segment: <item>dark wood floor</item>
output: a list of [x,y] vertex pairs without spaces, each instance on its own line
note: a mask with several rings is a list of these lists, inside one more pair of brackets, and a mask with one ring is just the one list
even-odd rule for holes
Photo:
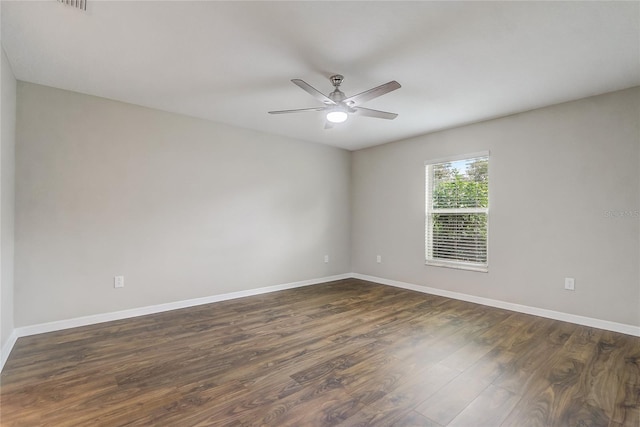
[[19,339],[3,370],[0,398],[1,426],[110,426],[133,425],[183,426],[320,426],[325,425],[358,426],[640,426],[640,338],[355,280],[341,281]]

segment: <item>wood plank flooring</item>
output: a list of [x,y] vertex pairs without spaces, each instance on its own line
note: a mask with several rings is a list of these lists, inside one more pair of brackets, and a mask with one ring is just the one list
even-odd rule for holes
[[2,426],[227,426],[506,426],[573,426],[640,427],[640,338],[351,279],[18,339],[2,373],[0,391],[0,420]]

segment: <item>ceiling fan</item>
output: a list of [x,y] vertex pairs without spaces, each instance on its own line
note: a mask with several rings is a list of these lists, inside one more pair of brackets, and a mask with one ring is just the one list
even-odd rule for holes
[[344,78],[342,75],[337,74],[329,77],[334,89],[330,94],[326,96],[301,79],[292,79],[291,81],[325,105],[321,107],[317,107],[289,110],[269,111],[269,114],[282,114],[313,111],[324,111],[327,122],[325,128],[331,128],[333,123],[341,123],[347,120],[350,114],[392,120],[396,118],[398,114],[361,107],[360,104],[402,87],[397,81],[392,81],[347,98],[339,88]]

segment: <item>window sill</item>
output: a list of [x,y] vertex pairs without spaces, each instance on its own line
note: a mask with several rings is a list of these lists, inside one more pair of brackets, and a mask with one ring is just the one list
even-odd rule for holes
[[458,262],[453,262],[430,260],[425,261],[425,265],[437,267],[442,267],[463,270],[481,272],[488,273],[488,265],[481,265],[473,264]]

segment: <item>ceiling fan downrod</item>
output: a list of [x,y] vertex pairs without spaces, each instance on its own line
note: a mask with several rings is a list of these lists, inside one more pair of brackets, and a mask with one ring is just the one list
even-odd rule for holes
[[336,88],[330,93],[328,97],[334,102],[338,104],[345,99],[345,95],[339,88],[344,78],[342,75],[337,74],[330,77],[331,84]]

